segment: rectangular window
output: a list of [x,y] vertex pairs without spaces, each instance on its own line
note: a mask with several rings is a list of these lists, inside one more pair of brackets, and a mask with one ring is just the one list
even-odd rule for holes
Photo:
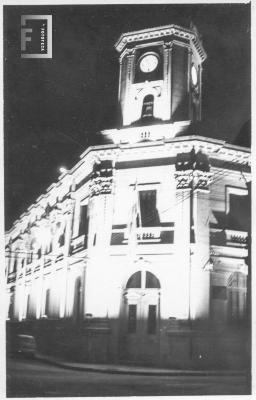
[[137,317],[137,306],[135,305],[129,305],[128,314],[128,333],[136,333]]
[[156,321],[157,323],[156,316],[156,305],[149,305],[148,314],[148,334],[155,334],[156,332]]
[[82,205],[80,208],[80,215],[79,232],[79,236],[81,235],[85,235],[85,245],[87,248],[88,225],[89,227],[88,209],[88,205]]
[[211,291],[212,289],[212,299],[226,300],[227,298],[227,288],[224,286],[212,286]]
[[160,223],[158,211],[156,207],[156,190],[146,190],[142,191],[139,191],[139,199],[140,209],[141,223],[142,227],[148,227],[159,226]]
[[235,229],[242,230],[248,230],[249,226],[249,208],[250,210],[249,200],[247,195],[242,195],[230,194],[230,200],[229,198],[230,203],[229,222],[230,227]]
[[236,230],[248,231],[250,227],[250,199],[247,191],[248,190],[234,187],[227,187],[227,203],[226,207],[227,219],[228,228]]
[[246,316],[246,303],[247,287],[246,277],[243,273],[236,272],[231,275],[228,281],[228,293],[227,291],[228,299],[228,311],[229,321],[232,322],[239,321],[243,320]]

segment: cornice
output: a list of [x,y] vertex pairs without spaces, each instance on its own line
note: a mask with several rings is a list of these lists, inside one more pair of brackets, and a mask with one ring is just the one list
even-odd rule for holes
[[206,59],[207,55],[202,45],[201,41],[200,41],[196,32],[183,27],[178,26],[173,24],[165,26],[150,28],[145,29],[131,32],[123,33],[115,44],[115,47],[118,52],[122,52],[122,51],[128,43],[136,42],[166,37],[172,35],[181,39],[186,39],[190,41],[194,46],[202,61]]

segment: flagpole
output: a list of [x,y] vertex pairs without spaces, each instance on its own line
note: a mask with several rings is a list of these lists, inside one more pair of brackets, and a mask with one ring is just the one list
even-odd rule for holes
[[[128,242],[130,249],[130,255],[132,263],[134,261],[136,257],[137,239],[137,221],[139,205],[138,199],[137,186],[137,178],[136,178],[132,194],[132,200],[131,211],[130,216],[131,214],[131,219],[129,225],[129,233]],[[139,216],[139,224],[140,222],[140,214]]]

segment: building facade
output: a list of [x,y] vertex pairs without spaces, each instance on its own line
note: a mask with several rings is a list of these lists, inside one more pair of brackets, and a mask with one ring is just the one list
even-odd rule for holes
[[168,366],[193,366],[204,365],[241,366],[248,362],[248,320],[250,277],[248,242],[250,231],[250,149],[196,135],[194,128],[201,118],[202,66],[206,56],[197,30],[171,25],[123,34],[115,45],[120,55],[119,93],[118,98],[121,116],[121,126],[101,132],[109,144],[90,147],[81,155],[80,160],[72,169],[62,174],[13,225],[6,235],[6,248],[7,320],[11,329],[35,334],[39,347],[65,354],[69,351],[81,359],[93,362],[119,362]]

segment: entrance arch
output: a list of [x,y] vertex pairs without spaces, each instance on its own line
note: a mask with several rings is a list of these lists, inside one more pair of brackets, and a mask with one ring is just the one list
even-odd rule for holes
[[159,346],[160,340],[159,333],[160,311],[160,294],[161,288],[159,279],[151,272],[146,270],[139,270],[132,274],[127,281],[123,294],[124,310],[124,319],[123,327],[125,339],[125,356],[127,360],[139,363],[144,362],[155,364],[159,357]]

